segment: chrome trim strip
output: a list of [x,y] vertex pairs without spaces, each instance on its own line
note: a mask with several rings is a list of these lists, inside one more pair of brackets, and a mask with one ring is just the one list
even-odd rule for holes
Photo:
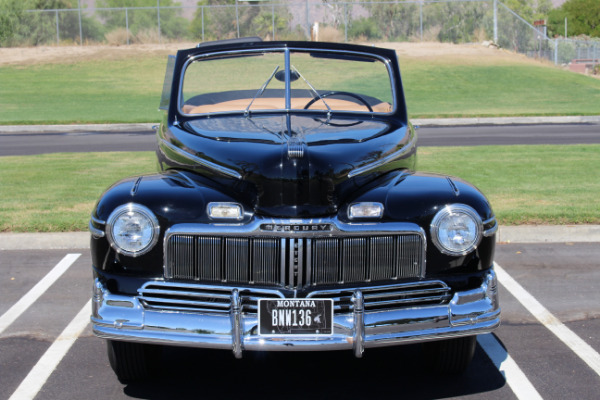
[[[419,234],[425,242],[426,238],[425,231],[417,224],[406,222],[348,223],[340,221],[337,217],[308,219],[278,219],[259,216],[255,216],[246,224],[234,223],[210,223],[205,224],[185,223],[173,225],[165,234],[165,244],[169,236],[176,234],[206,234],[228,236],[247,236],[251,234],[259,234],[264,237],[287,237],[306,238],[330,236],[358,236],[366,234],[372,235],[383,234]],[[261,225],[296,226],[319,225],[329,225],[330,230],[265,230],[261,229]]]
[[281,257],[280,264],[281,264],[280,271],[280,281],[282,286],[285,286],[286,280],[286,273],[285,269],[286,263],[285,256],[287,249],[286,250],[286,245],[288,241],[284,238],[281,238],[280,241],[282,250],[280,256]]
[[348,174],[348,179],[362,174],[376,168],[389,162],[395,159],[400,157],[409,152],[416,146],[417,138],[415,134],[412,139],[401,149],[379,160],[355,169],[351,170]]
[[303,268],[302,268],[304,264],[304,244],[307,239],[301,239],[297,241],[298,245],[297,252],[297,259],[296,263],[297,267],[297,276],[296,287],[301,287],[304,285],[303,278]]
[[498,223],[495,217],[490,218],[490,219],[483,222],[483,226],[485,227],[485,226],[493,224],[491,227],[483,231],[483,235],[484,237],[488,237],[494,235],[497,231],[499,227]]
[[88,227],[91,233],[94,238],[101,238],[105,237],[105,232],[102,230],[98,229],[94,227],[92,222],[90,219],[89,225]]
[[312,271],[312,259],[311,255],[313,254],[312,251],[312,239],[308,238],[307,240],[306,238],[306,247],[307,249],[306,254],[308,255],[307,258],[305,265],[306,265],[306,275],[307,279],[305,283],[308,287],[312,282],[311,283]]
[[141,175],[135,182],[131,189],[130,194],[133,198],[134,197],[138,190],[140,184],[143,178]]
[[450,177],[446,177],[447,180],[455,195],[457,198],[460,194],[460,191],[454,182]]
[[97,225],[106,225],[106,221],[95,218],[93,215],[90,218],[91,222],[92,222]]
[[182,149],[181,149],[170,143],[166,140],[161,138],[159,140],[159,145],[164,145],[169,149],[177,153],[177,154],[205,167],[216,171],[228,176],[238,179],[242,179],[242,175],[236,171],[224,167],[208,161],[202,158],[196,156]]

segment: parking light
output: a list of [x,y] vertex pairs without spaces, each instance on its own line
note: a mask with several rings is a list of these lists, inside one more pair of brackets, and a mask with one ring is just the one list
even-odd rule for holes
[[212,202],[208,204],[207,210],[208,216],[212,219],[238,220],[238,221],[243,219],[243,209],[241,205],[237,203],[225,202]]
[[381,218],[383,214],[384,209],[383,204],[375,202],[362,202],[358,203],[351,204],[348,210],[348,216],[350,220],[356,219],[377,218]]

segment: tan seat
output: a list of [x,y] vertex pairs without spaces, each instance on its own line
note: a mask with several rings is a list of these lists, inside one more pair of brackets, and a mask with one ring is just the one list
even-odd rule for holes
[[[253,99],[238,99],[215,104],[194,106],[188,105],[183,106],[182,111],[187,114],[199,114],[219,112],[242,111],[246,109]],[[326,102],[333,111],[368,111],[365,105],[346,100],[327,98]],[[285,109],[285,99],[281,98],[257,98],[252,104],[250,110],[270,110]],[[303,109],[313,98],[292,98],[291,105],[291,109]],[[391,112],[392,108],[388,102],[383,102],[372,106],[374,112],[385,113]],[[323,102],[319,100],[314,102],[310,107],[310,109],[328,110]]]

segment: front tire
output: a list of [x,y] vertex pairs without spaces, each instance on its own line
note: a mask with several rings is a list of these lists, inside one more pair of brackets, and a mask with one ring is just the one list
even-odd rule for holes
[[424,360],[427,368],[439,374],[460,374],[464,372],[472,360],[476,346],[476,336],[467,336],[458,338],[448,339],[424,343],[423,346]]
[[110,365],[121,383],[125,383],[144,380],[152,376],[159,364],[160,352],[161,348],[158,346],[139,343],[126,342],[107,340],[107,350]]

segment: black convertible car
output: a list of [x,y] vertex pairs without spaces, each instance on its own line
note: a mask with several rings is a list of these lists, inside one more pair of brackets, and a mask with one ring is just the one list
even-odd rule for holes
[[102,195],[93,211],[90,223],[94,282],[92,319],[95,335],[107,339],[110,364],[122,382],[146,377],[163,345],[226,349],[239,358],[247,351],[298,351],[349,350],[359,358],[367,348],[423,342],[425,364],[445,372],[461,372],[470,363],[476,343],[475,335],[492,331],[501,323],[493,261],[497,223],[487,199],[476,188],[459,178],[415,172],[416,134],[408,119],[397,57],[393,50],[355,45],[308,42],[262,42],[256,38],[200,44],[169,58],[160,108],[167,111],[157,133],[158,173],[119,180]]

